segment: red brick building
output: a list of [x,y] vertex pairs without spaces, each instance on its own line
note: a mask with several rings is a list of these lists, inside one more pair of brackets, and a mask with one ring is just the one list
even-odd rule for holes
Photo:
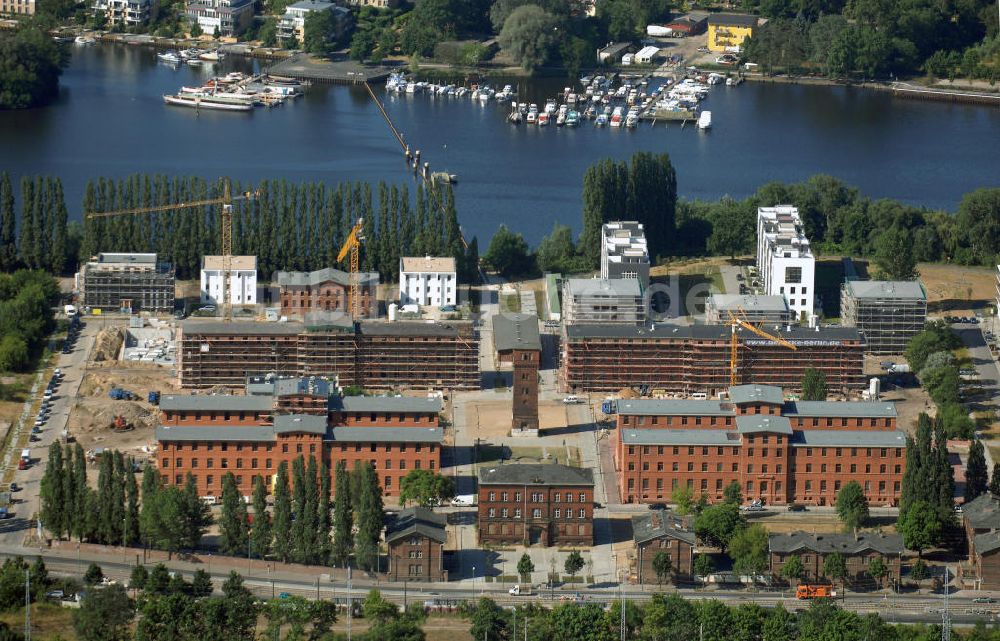
[[690,520],[678,516],[669,511],[660,509],[632,517],[633,535],[636,548],[635,582],[649,584],[661,582],[653,566],[653,561],[660,552],[667,554],[670,558],[672,568],[670,579],[693,580],[693,562],[697,540]]
[[415,581],[432,582],[448,580],[448,572],[444,568],[444,545],[447,541],[445,517],[423,507],[412,507],[401,510],[396,519],[387,529],[385,538],[388,550],[388,579],[392,581]]
[[[802,564],[804,571],[801,582],[805,583],[831,579],[825,575],[824,566],[826,557],[837,552],[844,557],[847,573],[845,579],[848,586],[860,589],[874,589],[880,587],[898,585],[900,580],[901,560],[905,550],[901,535],[876,533],[816,533],[794,532],[786,534],[773,534],[769,536],[770,574],[780,581],[784,580],[781,573],[784,564],[794,557],[798,557]],[[881,559],[888,573],[880,585],[868,572],[870,563],[876,558]]]
[[[661,323],[642,327],[608,324],[578,324],[565,327],[561,348],[560,384],[564,392],[617,392],[624,388],[645,388],[672,392],[718,394],[729,387],[732,329],[727,325],[704,325],[682,326]],[[737,382],[779,386],[789,390],[800,390],[806,368],[816,368],[825,375],[830,391],[861,390],[868,384],[863,372],[865,340],[857,328],[827,327],[812,329],[805,327],[764,325],[762,328],[796,346],[794,351],[742,329],[737,331]]]
[[[442,404],[438,398],[382,397],[341,397],[331,394],[327,381],[303,380],[249,383],[247,396],[190,396],[170,395],[161,397],[161,424],[155,429],[158,446],[156,462],[167,484],[183,484],[189,471],[195,477],[201,496],[221,496],[222,476],[231,471],[243,496],[251,495],[254,477],[261,476],[269,488],[281,462],[291,463],[299,456],[314,456],[331,471],[343,460],[350,471],[357,462],[371,461],[379,476],[385,496],[398,496],[400,480],[413,469],[439,470],[443,430],[438,419]],[[325,403],[325,410],[316,409]]]
[[510,363],[513,369],[513,373],[511,385],[513,394],[512,411],[512,430],[539,430],[538,398],[541,345],[537,316],[525,314],[502,313],[493,316],[493,338],[497,363]]
[[853,480],[859,482],[872,505],[897,505],[905,463],[905,435],[896,429],[896,409],[891,402],[830,402],[784,401],[782,389],[759,384],[730,387],[725,400],[622,400],[617,403],[617,429],[613,441],[620,499],[624,502],[661,502],[670,498],[677,486],[686,485],[697,495],[704,493],[710,502],[721,501],[724,488],[733,481],[739,482],[746,500],[761,499],[767,504],[790,504],[832,505],[842,485]]
[[[311,272],[277,272],[273,279],[279,290],[279,296],[282,315],[302,320],[319,313],[338,312],[346,312],[348,292],[350,288],[349,274],[334,268],[326,268]],[[361,317],[366,318],[378,317],[377,291],[379,280],[377,272],[358,273],[359,293],[361,300]]]
[[964,579],[977,589],[986,590],[1000,590],[1000,497],[988,492],[963,506],[962,520],[968,546],[968,567],[960,566],[960,571]]
[[490,468],[480,467],[479,474],[478,519],[479,539],[481,543],[549,546],[558,545],[589,546],[593,544],[593,527],[594,483],[592,470],[553,464],[505,464]]

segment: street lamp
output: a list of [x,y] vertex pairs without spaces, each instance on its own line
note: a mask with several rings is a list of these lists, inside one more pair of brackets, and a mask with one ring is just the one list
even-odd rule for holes
[[476,573],[476,567],[474,564],[472,567],[472,583],[473,583],[472,587],[473,597],[475,597],[475,593]]

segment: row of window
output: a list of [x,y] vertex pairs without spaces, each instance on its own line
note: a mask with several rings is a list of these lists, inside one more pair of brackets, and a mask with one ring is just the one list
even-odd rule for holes
[[[204,476],[204,487],[207,492],[211,494],[215,484],[215,476],[211,474]],[[389,490],[394,486],[392,476],[383,475],[383,487]],[[181,487],[185,482],[185,475],[181,474],[174,474],[174,484]],[[237,486],[243,486],[244,478],[242,474],[234,475]],[[265,486],[270,487],[271,483],[272,475],[264,475],[264,480]],[[252,475],[247,478],[248,482],[253,482],[253,478],[258,475]],[[400,484],[405,475],[399,475],[399,480]],[[431,469],[433,469],[433,460],[431,463]],[[415,469],[421,469],[418,464]]]
[[[833,449],[835,457],[843,457],[845,450],[850,450],[850,457],[857,457],[859,452],[862,448],[852,447],[820,448],[807,447],[794,450],[797,455],[804,451],[804,456],[813,457],[814,451],[818,449],[820,457],[827,458],[829,450]],[[888,458],[890,450],[894,450],[893,456],[897,458],[903,458],[903,448],[872,448],[863,448],[866,457],[872,457],[874,449],[878,449],[880,458]],[[647,446],[642,446],[641,451],[643,455],[652,455],[654,447],[657,455],[666,455],[667,446]],[[731,451],[731,456],[740,456],[742,446],[732,446]],[[716,455],[725,457],[727,448],[719,445],[716,449]],[[712,448],[704,446],[700,448],[700,456],[708,456]],[[640,447],[631,445],[627,449],[628,455],[635,455]],[[672,456],[680,456],[681,447],[672,445]],[[687,455],[695,456],[696,446],[686,446]],[[755,453],[754,447],[747,447],[745,456],[753,457]],[[762,457],[767,457],[769,453],[769,448],[761,448]],[[779,457],[783,456],[783,448],[776,448],[775,455]],[[781,444],[781,436],[777,436],[777,443]],[[762,443],[768,443],[766,435]]]
[[[574,494],[566,491],[564,496],[562,492],[554,492],[551,499],[555,503],[563,502],[564,497],[566,503],[570,503],[574,502]],[[530,494],[530,502],[535,503],[541,503],[546,501],[545,493],[541,492],[534,492]],[[505,491],[499,493],[501,502],[509,502],[511,493]],[[497,500],[498,493],[491,490],[488,494],[488,500],[492,502]],[[581,491],[578,495],[581,504],[587,502],[587,494]],[[521,501],[521,492],[513,492],[513,499],[516,503]]]
[[[575,511],[571,508],[565,509],[565,518],[568,519],[578,518],[582,519],[587,518],[587,512],[583,507]],[[512,512],[507,508],[501,508],[499,511],[500,518],[505,519],[510,518]],[[542,509],[538,508],[534,508],[531,512],[531,518],[542,518]],[[489,508],[487,513],[489,518],[496,518],[498,513],[497,508]],[[563,518],[562,510],[558,508],[553,510],[553,518],[558,519]],[[512,510],[513,514],[513,518],[517,519],[521,518],[521,508],[516,508]]]
[[[747,463],[746,468],[746,474],[770,474],[770,464],[761,464],[756,471],[754,463]],[[833,473],[840,473],[844,472],[842,464],[838,463],[833,465]],[[774,465],[774,474],[783,474],[783,465],[779,463]],[[880,464],[878,474],[886,474],[890,471],[886,464]],[[858,473],[858,464],[849,464],[848,469],[851,474]],[[657,462],[655,471],[660,472],[665,471],[665,462]],[[709,462],[702,462],[700,466],[700,472],[709,472]],[[804,473],[813,473],[813,463],[805,463]],[[902,474],[901,463],[893,466],[893,473],[897,475]],[[819,465],[819,473],[828,473],[828,464],[824,463]],[[693,462],[686,462],[686,472],[695,472]],[[739,462],[731,462],[731,472],[739,472]],[[715,472],[722,472],[724,463],[720,462],[715,462]],[[864,474],[871,474],[873,466],[869,464],[864,464]],[[674,461],[671,465],[671,471],[676,472],[680,471],[678,462]],[[630,461],[627,465],[628,471],[636,471],[636,463]],[[643,462],[641,466],[642,471],[650,471],[650,462]],[[792,464],[789,471],[794,473],[799,471],[798,465]],[[780,447],[778,451],[780,457]]]
[[[734,479],[727,481],[718,477],[715,481],[715,491],[720,494],[723,490],[723,486],[739,480]],[[761,480],[759,486],[759,494],[767,494],[770,486],[767,480]],[[754,480],[746,481],[746,496],[752,496],[755,490]],[[878,494],[884,496],[888,486],[886,481],[878,481]],[[813,480],[804,480],[804,491],[807,495],[813,491]],[[819,493],[828,493],[828,480],[819,480]],[[783,487],[782,481],[774,481],[773,490],[776,494],[781,494]],[[709,489],[709,479],[700,479],[700,490],[704,492]],[[650,490],[650,479],[644,477],[641,481],[641,490]],[[628,478],[626,486],[629,491],[633,491],[636,486],[636,479]],[[664,490],[664,479],[658,478],[655,482],[655,490]],[[863,482],[865,494],[872,492],[872,482],[867,480]],[[893,481],[893,494],[898,494],[901,490],[901,481]],[[841,488],[842,480],[835,480],[833,484],[833,491],[838,493]],[[672,478],[670,490],[676,490],[679,484],[678,479]],[[687,488],[694,489],[694,479],[686,479]],[[791,484],[791,493],[795,494],[795,483]]]
[[[641,426],[648,424],[658,426],[663,418],[663,424],[669,427],[676,424],[682,426],[695,425],[732,426],[735,416],[649,416],[641,415],[634,418],[627,415],[622,415],[622,425],[628,425],[633,424]],[[788,417],[804,428],[810,422],[812,427],[849,427],[849,418],[838,418],[800,418],[794,417]],[[851,419],[853,426],[862,426],[875,427],[879,425],[890,429],[893,425],[893,418],[878,419],[872,418],[858,419]],[[764,435],[765,443],[768,437]]]
[[[369,451],[375,454],[378,450],[378,444],[372,443],[366,446],[359,442],[352,445],[340,443],[339,451],[346,452],[351,446],[354,452],[361,452],[365,446]],[[387,453],[395,451],[402,453],[408,452],[408,444],[404,443],[397,444],[384,444],[383,451]],[[161,444],[162,451],[185,451],[184,443],[177,443],[165,442]],[[217,449],[222,452],[228,452],[230,448],[228,443],[222,441]],[[295,443],[295,453],[305,453],[304,443]],[[193,452],[199,450],[199,443],[193,441],[186,449]],[[236,453],[244,451],[244,443],[235,443],[233,449]],[[423,452],[424,444],[416,443],[413,447],[413,452],[418,453]],[[290,453],[290,445],[287,443],[281,443],[281,453]],[[317,450],[316,443],[309,443],[308,448],[308,453],[315,454]],[[209,452],[215,451],[215,443],[210,442],[206,444],[205,450]],[[262,446],[266,452],[272,452],[274,444],[269,443]],[[252,452],[257,452],[260,444],[252,443],[248,450]],[[335,451],[336,444],[328,446],[328,450]],[[428,447],[433,451],[433,444]]]
[[[184,459],[178,457],[174,459],[173,469],[184,469]],[[273,459],[268,458],[263,461],[263,469],[276,469]],[[219,469],[230,469],[230,460],[222,457],[219,461]],[[407,459],[400,459],[395,469],[407,471],[408,465]],[[388,470],[394,469],[393,461],[389,459],[384,459],[381,469]],[[205,461],[205,469],[215,469],[215,459],[208,457]],[[249,459],[249,469],[259,469],[259,458]],[[190,469],[199,469],[200,463],[199,458],[191,458],[190,463]],[[235,466],[231,469],[244,469],[244,459],[235,459]],[[162,460],[162,469],[170,469],[170,459],[165,456]],[[412,469],[422,469],[422,460],[414,460]],[[430,458],[428,462],[428,469],[434,470],[437,462]],[[372,469],[380,469],[377,460],[371,459]],[[350,463],[342,460],[338,462]]]

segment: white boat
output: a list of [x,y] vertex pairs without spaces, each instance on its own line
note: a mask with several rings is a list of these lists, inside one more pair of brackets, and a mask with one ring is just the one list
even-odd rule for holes
[[702,111],[699,116],[697,125],[699,130],[707,130],[711,128],[712,124],[712,118],[711,111]]
[[95,44],[96,40],[92,37],[82,36],[77,36],[74,40],[75,45],[82,45],[82,46]]
[[225,55],[217,50],[215,51],[210,51],[201,53],[198,57],[202,60],[208,62],[213,62],[221,60]]
[[417,89],[417,83],[413,82],[406,83],[405,93],[412,94],[416,93]]
[[621,107],[615,107],[612,114],[610,121],[610,126],[616,128],[622,126],[623,118],[622,111]]
[[157,57],[160,61],[171,64],[179,64],[181,60],[180,56],[174,51],[168,51],[166,52],[158,53]]
[[547,100],[544,108],[544,112],[550,115],[554,114],[557,109],[557,102],[553,99]]
[[203,65],[203,61],[199,59],[195,58],[189,58],[185,61],[187,65],[194,67],[199,67]]
[[526,122],[529,124],[537,124],[538,114],[537,110],[532,110],[527,113]]
[[245,103],[222,101],[213,96],[204,96],[185,94],[177,95],[164,95],[163,98],[166,104],[201,109],[229,111],[253,111],[253,105]]

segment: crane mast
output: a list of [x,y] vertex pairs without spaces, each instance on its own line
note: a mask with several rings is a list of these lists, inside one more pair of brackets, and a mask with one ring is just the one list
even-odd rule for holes
[[[731,330],[730,355],[730,386],[734,386],[738,384],[738,345],[737,330],[742,327],[755,334],[765,339],[773,341],[782,346],[792,350],[797,350],[796,346],[788,341],[777,336],[771,334],[755,326],[745,319],[730,312],[729,313],[729,323]],[[742,310],[740,312],[742,316]]]

